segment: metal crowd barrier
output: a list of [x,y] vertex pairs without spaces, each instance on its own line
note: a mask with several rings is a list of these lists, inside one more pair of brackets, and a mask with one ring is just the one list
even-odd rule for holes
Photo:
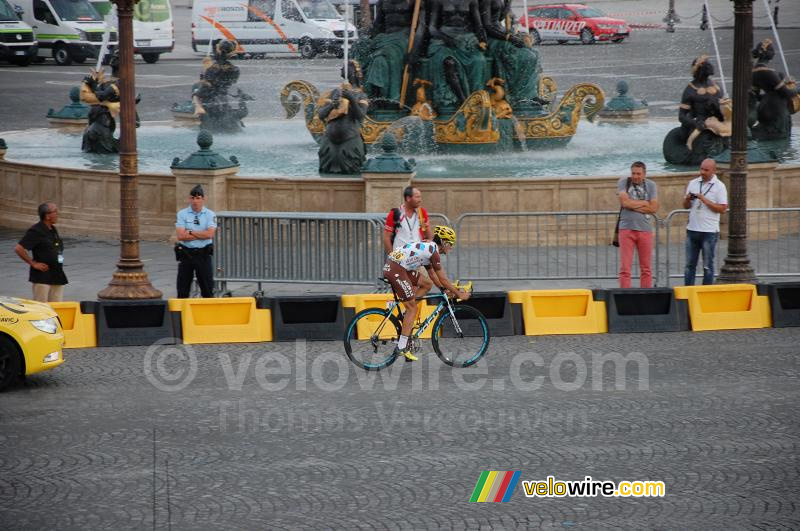
[[[747,247],[750,264],[758,278],[783,277],[800,277],[800,208],[754,208],[747,210]],[[683,285],[685,261],[685,234],[689,210],[674,210],[663,221],[665,229],[663,276],[668,287],[671,279],[682,279],[676,284]],[[728,242],[726,229],[723,225],[715,256],[715,274],[718,274],[727,254]],[[702,280],[702,253],[696,270],[696,284]],[[727,216],[722,217],[723,224],[727,222]]]
[[[474,280],[519,280],[614,279],[618,277],[619,265],[619,251],[610,244],[619,211],[585,211],[578,212],[492,213],[469,213],[461,215],[456,223],[459,244],[454,251],[456,277]],[[651,216],[656,238],[659,230],[656,216]],[[639,274],[636,261],[631,273],[634,277]],[[659,263],[657,256],[652,264]]]
[[[275,282],[350,284],[374,284],[380,275],[385,258],[382,242],[386,213],[283,213],[219,212],[214,254],[218,289],[225,291],[227,282],[247,282],[258,283]],[[430,213],[431,225],[446,224],[454,227],[458,234],[458,245],[446,260],[448,270],[456,278],[474,280],[522,280],[617,279],[619,267],[619,250],[609,245],[619,211],[590,211],[586,212],[471,213],[461,215],[453,226],[445,215]],[[748,254],[757,277],[800,277],[800,208],[748,209]],[[688,210],[675,210],[662,220],[652,215],[655,241],[653,263],[654,285],[669,286],[672,279],[683,278],[685,235]],[[717,270],[723,264],[727,249],[727,239],[721,239],[716,256]],[[638,277],[638,264],[635,258],[631,276]]]
[[[225,211],[217,213],[217,228],[214,257],[216,287],[218,292],[227,292],[227,282],[256,282],[260,293],[262,283],[273,282],[349,284],[374,284],[381,273],[385,258],[383,247],[383,231],[387,214],[372,213],[250,212]],[[445,215],[430,213],[431,224],[450,223]]]

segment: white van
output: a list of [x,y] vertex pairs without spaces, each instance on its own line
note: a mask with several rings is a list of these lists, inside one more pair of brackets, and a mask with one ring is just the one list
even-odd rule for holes
[[[158,61],[160,54],[172,52],[174,48],[174,29],[172,11],[169,0],[140,0],[134,5],[133,20],[134,46],[134,53],[141,55],[145,62],[154,63]],[[111,12],[112,5],[109,0],[90,0],[99,13],[104,16]],[[115,18],[112,23],[118,25]]]
[[195,0],[193,4],[192,23],[192,47],[195,52],[206,53],[209,48],[209,39],[213,42],[224,39],[235,40],[238,44],[240,53],[254,54],[273,53],[299,53],[305,58],[311,58],[321,52],[343,54],[344,31],[346,26],[351,40],[355,40],[357,36],[355,25],[345,22],[343,18],[327,0]]
[[38,44],[34,37],[32,28],[21,20],[22,8],[15,9],[7,0],[0,0],[0,60],[5,60],[20,66],[28,66],[38,54]]
[[[82,63],[88,59],[97,58],[101,48],[106,26],[101,16],[87,0],[12,0],[24,10],[23,19],[32,27],[39,46],[38,57],[52,56],[58,65],[68,65],[73,62]],[[108,45],[109,53],[118,45],[117,31],[112,28]]]

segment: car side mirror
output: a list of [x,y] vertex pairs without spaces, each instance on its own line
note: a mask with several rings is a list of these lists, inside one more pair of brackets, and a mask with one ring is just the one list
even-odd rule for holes
[[24,14],[24,11],[22,7],[18,5],[15,4],[14,6],[14,10],[17,16],[21,21]]

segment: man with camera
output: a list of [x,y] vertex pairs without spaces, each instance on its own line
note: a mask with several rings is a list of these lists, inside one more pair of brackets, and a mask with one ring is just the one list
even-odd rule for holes
[[190,192],[190,206],[177,212],[176,233],[178,242],[175,247],[176,259],[178,260],[177,293],[177,298],[189,298],[192,279],[196,275],[202,298],[208,298],[213,297],[213,239],[216,228],[216,217],[214,212],[204,206],[204,190],[200,185],[196,185]]
[[684,276],[684,283],[688,286],[694,286],[697,262],[701,251],[703,255],[703,285],[713,284],[714,278],[714,260],[716,245],[719,237],[720,223],[720,214],[726,212],[728,207],[727,191],[724,183],[715,175],[716,167],[716,162],[709,158],[702,162],[700,168],[700,176],[689,182],[683,202],[683,208],[689,209],[689,221],[687,227],[687,236],[685,248],[686,256],[686,262]]

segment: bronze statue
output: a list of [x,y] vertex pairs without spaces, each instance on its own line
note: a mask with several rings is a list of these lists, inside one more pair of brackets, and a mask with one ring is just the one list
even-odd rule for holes
[[769,61],[774,58],[775,52],[772,41],[766,38],[751,52],[756,62],[753,69],[752,80],[751,116],[749,121],[753,138],[766,140],[790,138],[792,123],[791,115],[798,110],[794,100],[800,100],[796,86],[793,80],[785,78],[784,72],[777,72],[768,66]]
[[489,77],[486,58],[483,52],[487,47],[487,38],[480,14],[478,0],[430,0],[430,12],[428,28],[430,39],[428,50],[428,79],[433,85],[432,99],[434,106],[441,115],[444,109],[454,109],[461,105],[472,92],[483,89]]
[[729,99],[722,100],[722,91],[713,80],[714,69],[707,56],[703,55],[692,62],[693,79],[684,90],[679,108],[679,120],[682,126],[669,132],[663,143],[663,153],[666,160],[671,163],[685,165],[697,165],[704,159],[718,155],[727,147],[731,131],[731,107]]
[[[107,79],[102,68],[96,71],[92,68],[90,75],[83,79],[80,90],[80,97],[81,101],[90,105],[88,117],[88,124],[84,131],[82,139],[82,152],[103,154],[118,153],[119,140],[114,135],[116,128],[116,118],[120,111],[120,93],[118,76],[119,58],[116,51],[110,61],[112,76]],[[137,113],[136,118],[136,127],[140,126]],[[137,105],[140,99],[138,94],[135,101]]]
[[[202,129],[214,132],[237,132],[244,126],[242,120],[248,113],[246,102],[255,99],[238,89],[234,95],[228,92],[239,79],[239,68],[231,63],[229,58],[236,53],[236,42],[224,40],[217,43],[214,61],[207,62],[200,82],[193,87],[192,98],[195,105],[195,114],[200,116]],[[237,108],[231,105],[231,98],[239,102]]]
[[538,52],[532,48],[532,40],[513,33],[513,26],[511,8],[511,0],[480,0],[481,14],[484,28],[489,39],[487,53],[492,60],[493,68],[493,76],[504,80],[507,93],[507,99],[513,109],[517,110],[521,106],[540,108],[540,101],[538,97],[538,87],[541,68]]
[[[400,98],[403,73],[397,66],[403,64],[408,60],[407,53],[413,18],[413,13],[416,0],[379,0],[376,9],[376,16],[370,31],[368,43],[362,49],[357,46],[358,51],[356,56],[367,72],[363,88],[370,98],[389,100],[397,103]],[[424,35],[424,31],[415,33],[420,46]],[[424,20],[424,15],[420,12],[420,20]],[[418,57],[419,53],[415,52],[414,57]]]
[[368,104],[368,99],[355,82],[359,81],[359,70],[354,62],[350,62],[347,76],[348,80],[322,97],[318,103],[317,112],[319,117],[325,124],[325,131],[320,140],[318,153],[320,173],[354,174],[359,172],[366,159],[366,147],[361,134],[361,125],[366,115]]

